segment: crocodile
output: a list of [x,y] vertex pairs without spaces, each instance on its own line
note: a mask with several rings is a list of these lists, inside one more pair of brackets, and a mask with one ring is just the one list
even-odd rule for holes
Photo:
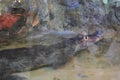
[[17,48],[15,49],[10,49],[0,50],[0,80],[26,80],[25,78],[21,78],[19,77],[13,76],[14,73],[25,72],[25,71],[29,71],[37,69],[44,67],[50,67],[54,69],[56,69],[63,65],[67,62],[79,51],[83,50],[92,45],[91,43],[95,43],[99,42],[102,38],[102,32],[100,31],[98,31],[94,33],[89,35],[77,34],[76,36],[69,38],[67,38],[57,43],[47,46],[48,45],[43,45],[41,44],[28,47]]

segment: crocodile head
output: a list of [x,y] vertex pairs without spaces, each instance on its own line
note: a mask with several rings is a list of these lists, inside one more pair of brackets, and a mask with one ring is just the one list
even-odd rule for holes
[[103,32],[101,31],[96,31],[95,33],[86,35],[80,34],[78,34],[76,38],[74,39],[76,39],[76,43],[77,45],[75,49],[75,52],[85,49],[100,41],[101,40],[103,36]]

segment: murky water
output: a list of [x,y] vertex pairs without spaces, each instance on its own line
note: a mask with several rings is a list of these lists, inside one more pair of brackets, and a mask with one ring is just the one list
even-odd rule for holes
[[[83,51],[81,52],[77,55],[71,59],[70,60],[66,65],[62,66],[61,67],[57,69],[47,68],[43,68],[36,70],[24,73],[29,79],[30,80],[120,80],[120,76],[119,76],[120,74],[119,61],[117,61],[109,56],[110,57],[106,57],[103,55],[98,57],[97,57],[92,54],[91,54],[87,51]],[[109,47],[108,52],[112,52],[109,54],[109,53],[104,54],[106,55],[110,55],[110,54],[115,53],[112,55],[120,54],[120,50],[118,49],[120,49],[120,45],[114,41],[113,40],[113,44],[112,42],[110,49]],[[116,61],[116,64],[115,64],[111,61]],[[119,52],[115,52],[115,51],[119,51]],[[114,47],[117,46],[116,48]]]
[[[120,80],[120,76],[119,78],[120,72],[120,54],[120,46],[119,42],[115,40],[110,44],[109,48],[105,47],[104,48],[107,52],[101,55],[97,56],[93,53],[92,54],[89,50],[85,50],[80,52],[75,56],[68,61],[68,63],[62,66],[57,69],[53,69],[49,67],[41,68],[37,70],[30,71],[21,73],[18,73],[18,75],[23,75],[29,79],[27,80]],[[3,48],[0,49],[7,48],[11,48],[22,47],[29,46],[33,45],[34,44],[38,44],[38,42],[33,41],[33,44],[32,44],[31,41],[22,40],[22,42],[19,42],[19,40],[17,41],[13,42],[12,41],[11,46],[6,47],[5,45]],[[40,42],[45,45],[50,43],[53,44],[62,40],[62,38],[58,36],[53,35],[53,37],[49,35],[45,35],[47,36],[44,36],[43,41],[44,42]],[[44,39],[48,39],[46,40],[44,40]],[[25,42],[26,44],[26,45],[24,44]],[[54,38],[54,43],[53,41]],[[20,45],[18,44],[21,43]]]
[[[53,69],[49,67],[41,68],[37,70],[30,71],[21,73],[18,73],[18,75],[23,75],[29,79],[27,80],[118,80],[120,79],[119,74],[120,76],[120,57],[120,45],[119,41],[116,41],[116,38],[109,46],[109,48],[105,47],[104,46],[104,50],[106,50],[106,53],[102,53],[102,56],[101,54],[96,56],[95,54],[90,52],[89,50],[85,50],[80,52],[75,56],[68,61],[68,63],[62,66],[57,69]],[[11,45],[12,46],[5,46],[0,49],[3,49],[21,47],[30,46],[34,44],[38,44],[39,43],[35,41],[34,40],[32,44],[31,41],[22,40],[22,42],[20,42],[16,40],[17,41],[12,42]],[[52,35],[48,34],[50,35],[45,35],[42,39],[43,42],[40,43],[45,45],[48,44],[53,44],[62,40],[64,38],[59,37],[58,34],[55,38],[55,34],[53,35]],[[24,44],[25,42],[26,44],[26,45]],[[103,51],[102,51],[100,52],[105,52]],[[63,35],[65,36],[64,33]],[[22,44],[19,44],[20,43]]]
[[90,62],[90,61],[88,62],[84,61],[82,62],[78,60],[76,59],[78,58],[74,58],[71,62],[67,64],[63,67],[59,68],[61,69],[54,70],[49,68],[45,68],[33,71],[27,73],[29,78],[29,80],[118,80],[120,79],[119,75],[120,73],[120,69],[117,67],[118,68],[114,67],[108,67],[108,66],[105,62],[104,64],[104,60],[100,60],[98,63],[94,62]]

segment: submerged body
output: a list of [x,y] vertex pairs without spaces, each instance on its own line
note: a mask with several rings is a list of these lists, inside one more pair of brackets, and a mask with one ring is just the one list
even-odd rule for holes
[[50,66],[56,68],[62,65],[63,64],[64,64],[78,51],[85,49],[89,46],[88,44],[84,44],[85,42],[88,43],[95,43],[101,40],[101,38],[100,38],[102,34],[99,34],[99,37],[97,33],[96,34],[88,36],[87,35],[88,39],[89,40],[85,39],[84,40],[84,36],[79,34],[76,36],[72,38],[68,38],[58,43],[51,45],[48,46],[44,45],[36,45],[34,46],[14,49],[2,50],[0,52],[0,79],[5,80],[10,80],[10,75],[14,74],[12,73],[28,71],[42,67],[46,66]]

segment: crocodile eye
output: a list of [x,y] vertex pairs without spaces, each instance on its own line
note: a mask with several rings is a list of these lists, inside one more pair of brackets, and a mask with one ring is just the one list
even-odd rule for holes
[[84,36],[83,38],[85,41],[88,40],[88,36]]

